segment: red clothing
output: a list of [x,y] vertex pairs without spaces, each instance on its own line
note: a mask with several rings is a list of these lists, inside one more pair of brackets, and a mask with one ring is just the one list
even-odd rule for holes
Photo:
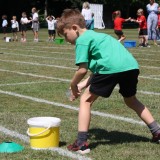
[[115,17],[114,24],[114,30],[122,30],[122,23],[125,22],[125,19],[118,17],[116,19]]
[[144,15],[142,15],[138,17],[137,20],[142,22],[139,23],[139,28],[142,29],[147,29],[147,23],[146,19]]
[[158,27],[160,27],[160,14],[158,14]]

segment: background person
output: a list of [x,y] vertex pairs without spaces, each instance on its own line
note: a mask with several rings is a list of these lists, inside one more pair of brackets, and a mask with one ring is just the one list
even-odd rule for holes
[[13,41],[18,41],[18,34],[17,34],[19,30],[19,24],[17,20],[16,21],[16,16],[13,16],[11,21],[11,25],[13,36]]
[[46,20],[48,24],[48,33],[49,37],[48,41],[54,41],[55,39],[56,32],[55,29],[56,24],[57,20],[56,21],[54,16],[48,16],[46,19]]
[[143,9],[138,9],[137,12],[137,16],[138,16],[136,20],[132,19],[130,20],[137,23],[139,23],[139,30],[138,28],[139,36],[139,47],[150,47],[148,44],[148,38],[147,27],[147,23],[145,15],[144,17],[144,13]]
[[5,41],[7,34],[7,27],[8,23],[7,19],[7,15],[3,15],[2,18],[2,28],[4,36],[3,38]]
[[26,13],[27,12],[22,12],[22,16],[20,21],[21,25],[21,42],[26,42],[26,36],[27,28],[27,24],[31,22],[32,21],[28,20]]
[[120,42],[124,40],[125,38],[126,40],[126,38],[123,32],[122,31],[122,26],[123,22],[125,22],[131,20],[130,16],[128,19],[121,18],[121,11],[118,10],[114,12],[113,11],[112,18],[114,22],[114,31],[118,38],[118,42],[119,40]]
[[84,17],[86,23],[86,27],[87,29],[91,29],[92,17],[92,12],[91,11],[89,2],[85,2],[84,1],[83,6],[82,12],[81,12]]
[[32,10],[32,17],[30,18],[32,21],[32,28],[34,36],[34,42],[38,42],[39,41],[38,37],[39,39],[39,33],[38,35],[39,27],[39,16],[37,12],[37,9],[36,8],[32,8],[31,12]]
[[158,8],[159,6],[156,2],[155,4],[155,0],[150,0],[150,2],[146,7],[148,14],[149,14],[147,19],[148,33],[148,38],[149,40],[153,40],[155,46],[156,45],[157,45],[156,41],[157,37],[157,32],[156,32],[158,21],[158,14],[157,16],[158,12]]

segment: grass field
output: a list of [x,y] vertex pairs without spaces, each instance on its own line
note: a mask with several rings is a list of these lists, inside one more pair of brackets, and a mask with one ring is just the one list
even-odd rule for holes
[[[40,43],[34,43],[32,39],[33,37],[31,31],[28,31],[28,42],[24,43],[16,42],[7,43],[0,39],[0,112],[0,142],[9,141],[17,142],[26,148],[23,152],[12,154],[0,154],[0,160],[71,160],[76,159],[87,160],[91,159],[98,160],[159,160],[160,154],[160,145],[149,142],[152,137],[147,127],[141,121],[134,112],[125,106],[119,93],[117,87],[113,92],[112,96],[108,99],[99,98],[92,107],[92,118],[89,133],[89,140],[91,151],[88,155],[83,156],[67,151],[66,146],[75,140],[77,133],[77,120],[79,99],[71,103],[66,96],[66,92],[69,87],[69,83],[76,69],[74,62],[74,47],[69,44],[58,45],[47,42],[47,30],[41,28],[40,33]],[[137,95],[141,101],[148,105],[156,120],[160,123],[160,84],[160,48],[152,45],[151,41],[151,48],[136,48],[129,49],[138,61],[140,65],[140,69],[141,73],[139,79],[138,91]],[[29,139],[26,134],[27,127],[27,119],[38,116],[47,116],[58,117],[62,120],[60,128],[60,148],[52,150],[41,151],[37,151],[30,149]],[[137,29],[124,30],[128,40],[137,40]],[[98,30],[98,32],[105,32],[114,36],[113,30],[105,29],[107,30]],[[1,33],[1,39],[3,36]]]

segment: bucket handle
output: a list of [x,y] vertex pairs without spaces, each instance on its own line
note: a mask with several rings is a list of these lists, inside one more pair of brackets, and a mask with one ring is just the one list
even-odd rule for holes
[[48,127],[44,130],[40,132],[35,134],[31,134],[29,131],[29,129],[28,127],[27,134],[27,135],[31,137],[38,136],[42,134],[51,128],[51,126]]

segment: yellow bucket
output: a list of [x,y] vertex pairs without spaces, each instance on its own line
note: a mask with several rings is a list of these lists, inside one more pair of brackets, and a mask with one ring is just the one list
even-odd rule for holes
[[29,127],[27,131],[27,133],[30,138],[30,144],[32,149],[45,149],[50,148],[59,147],[59,136],[60,138],[59,132],[59,128],[61,120],[59,118],[53,117],[36,117],[28,119],[27,124],[28,122]]

